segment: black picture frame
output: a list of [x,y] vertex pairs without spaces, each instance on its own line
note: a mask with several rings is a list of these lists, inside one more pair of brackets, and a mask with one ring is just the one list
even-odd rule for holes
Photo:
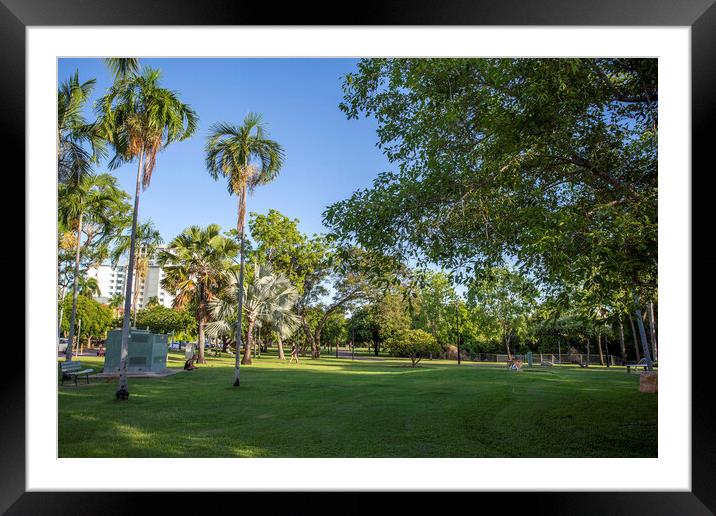
[[[714,146],[710,135],[716,116],[716,0],[507,0],[444,0],[440,2],[365,0],[358,5],[336,2],[295,2],[279,8],[273,3],[249,2],[238,0],[92,0],[0,0],[0,59],[3,81],[0,105],[3,116],[3,146],[19,159],[14,169],[24,168],[25,128],[25,29],[29,26],[58,25],[402,25],[450,25],[691,26],[692,120],[692,181],[701,174],[714,173],[709,146]],[[692,356],[692,492],[470,493],[472,504],[492,499],[501,507],[541,514],[713,514],[716,510],[716,442],[713,422],[715,414],[710,360],[703,360],[708,346],[693,335]],[[203,510],[234,494],[121,493],[94,493],[25,492],[25,366],[23,353],[14,353],[11,361],[4,360],[0,383],[0,513],[13,514],[124,514],[149,502],[144,498],[153,496],[166,512]],[[353,511],[373,510],[375,494],[352,493],[353,502],[341,505]],[[237,493],[245,508],[262,494]],[[424,496],[413,494],[402,508],[424,504]],[[287,506],[301,506],[306,495],[293,494]],[[699,311],[706,313],[694,299],[692,320],[699,320]],[[271,494],[272,512],[278,510],[277,497]],[[692,218],[696,223],[698,204],[694,199]],[[707,245],[697,240],[696,247]]]

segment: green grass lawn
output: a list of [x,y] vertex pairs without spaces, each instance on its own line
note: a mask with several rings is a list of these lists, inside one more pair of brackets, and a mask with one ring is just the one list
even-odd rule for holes
[[[194,371],[159,379],[130,379],[130,401],[115,402],[116,381],[92,379],[93,385],[81,387],[65,384],[59,391],[59,457],[657,457],[657,396],[638,392],[639,374],[627,374],[622,368],[602,369],[539,366],[516,373],[501,367],[426,360],[413,370],[406,360],[354,360],[326,356],[318,360],[303,358],[298,366],[264,355],[250,366],[242,366],[242,387],[233,387],[233,359],[208,357],[208,363]],[[103,359],[82,357],[83,364],[101,370]],[[184,365],[180,354],[170,354],[170,367]]]

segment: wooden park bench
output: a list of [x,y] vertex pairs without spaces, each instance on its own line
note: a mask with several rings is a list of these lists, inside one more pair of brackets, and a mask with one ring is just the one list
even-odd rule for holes
[[62,385],[66,379],[74,379],[76,387],[78,384],[78,376],[84,375],[88,385],[89,383],[88,375],[95,371],[92,369],[82,369],[82,364],[78,361],[64,361],[60,362],[60,366],[62,375],[61,381]]
[[627,373],[630,373],[631,368],[633,368],[638,369],[639,367],[643,367],[645,372],[647,369],[646,358],[642,358],[636,363],[626,363]]

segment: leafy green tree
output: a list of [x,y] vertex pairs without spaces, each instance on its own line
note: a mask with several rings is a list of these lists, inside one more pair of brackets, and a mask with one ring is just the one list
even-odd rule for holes
[[602,304],[633,291],[639,298],[656,300],[657,270],[657,170],[658,104],[657,63],[656,59],[420,59],[365,59],[343,80],[344,98],[341,108],[349,118],[372,116],[378,120],[378,144],[397,170],[380,174],[371,187],[354,193],[351,198],[330,206],[323,215],[335,238],[346,244],[357,244],[406,262],[435,263],[455,272],[456,279],[468,284],[474,271],[495,266],[507,259],[553,292],[578,284]]
[[310,238],[299,232],[297,219],[291,220],[273,209],[267,215],[253,215],[249,223],[252,237],[256,242],[255,256],[259,262],[264,261],[271,264],[276,270],[286,274],[296,287],[300,296],[296,305],[296,309],[306,341],[310,345],[313,358],[318,358],[320,354],[322,331],[332,316],[366,294],[368,290],[368,279],[360,265],[363,255],[357,249],[349,249],[339,253],[331,247],[324,237],[316,235]]
[[333,312],[327,319],[322,332],[322,337],[324,342],[328,343],[329,347],[331,343],[336,345],[347,340],[349,332],[348,322],[344,312],[339,310]]
[[319,245],[310,245],[310,239],[299,231],[298,227],[299,219],[290,219],[275,209],[270,209],[266,215],[251,212],[248,223],[252,239],[257,243],[252,255],[255,262],[270,264],[274,270],[284,273],[301,293],[305,275],[314,268],[314,264],[318,261],[315,251],[320,251]]
[[406,356],[410,358],[412,367],[416,367],[421,359],[432,354],[437,354],[442,351],[434,336],[420,329],[403,330],[390,337],[386,342],[386,348],[392,354],[398,356]]
[[[353,248],[337,250],[326,247],[318,252],[323,252],[321,259],[314,262],[317,266],[305,275],[303,282],[303,292],[297,304],[297,309],[304,332],[312,350],[312,358],[320,358],[322,332],[332,314],[346,308],[359,301],[370,297],[374,290],[373,280],[367,273],[366,259],[370,260],[368,254],[357,248]],[[313,308],[320,307],[321,315],[312,325],[308,316]],[[331,287],[329,292],[327,285]]]
[[456,341],[456,321],[457,317],[456,310],[457,294],[447,275],[441,272],[429,272],[422,276],[422,285],[418,292],[415,312],[413,317],[415,326],[425,330],[435,336],[439,344],[443,346]]
[[148,304],[147,307],[137,312],[137,327],[148,329],[151,333],[170,334],[193,333],[196,325],[196,319],[188,310],[171,308],[158,304]]
[[[121,312],[121,309],[124,304],[124,296],[120,293],[116,293],[110,298],[108,302],[108,306],[112,309],[114,314],[118,316]],[[118,325],[121,327],[121,324]]]
[[[141,189],[145,189],[149,186],[158,153],[174,142],[189,138],[196,130],[197,116],[189,106],[181,102],[176,93],[159,86],[160,71],[148,67],[140,72],[121,75],[98,102],[97,107],[99,114],[98,125],[104,138],[113,146],[115,154],[108,166],[113,168],[136,159],[138,163],[128,264],[135,264],[135,242]],[[126,281],[127,285],[125,300],[119,382],[117,394],[118,399],[125,400],[129,397],[126,370],[134,269],[129,267]]]
[[204,363],[205,326],[209,321],[209,302],[216,296],[232,267],[234,258],[238,251],[238,244],[222,235],[220,226],[212,224],[205,228],[190,226],[170,242],[167,248],[159,253],[159,263],[165,272],[161,282],[162,288],[169,292],[173,292],[175,297],[173,303],[175,308],[183,308],[192,303],[195,307],[195,314],[198,332],[198,363]]
[[403,331],[411,328],[411,319],[408,304],[404,295],[399,289],[394,288],[387,291],[381,291],[379,297],[373,299],[367,308],[367,317],[362,318],[368,324],[369,340],[372,344],[374,356],[378,356],[381,347],[386,340]]
[[[117,186],[115,178],[108,174],[84,175],[79,180],[60,184],[58,194],[58,213],[61,224],[66,228],[74,227],[73,243],[75,247],[72,305],[69,328],[69,341],[73,342],[75,329],[76,307],[80,284],[82,251],[99,249],[99,253],[106,252],[106,245],[125,221],[124,214],[128,207],[125,201],[127,194]],[[67,346],[66,360],[72,360],[72,346]]]
[[[241,344],[241,333],[243,309],[243,291],[245,254],[244,245],[244,231],[247,193],[252,191],[258,186],[267,184],[274,180],[281,170],[284,159],[284,151],[279,143],[267,137],[265,126],[259,114],[250,113],[245,118],[241,127],[225,123],[214,124],[206,144],[206,165],[210,175],[217,181],[220,177],[226,178],[229,193],[238,196],[238,208],[237,229],[240,245],[240,265],[237,308],[237,347],[234,386],[240,386],[240,372],[238,348]],[[248,358],[250,364],[250,354]]]
[[477,277],[468,289],[468,297],[472,303],[479,305],[483,318],[483,325],[492,327],[494,331],[498,332],[505,347],[508,357],[512,357],[511,345],[513,338],[526,334],[528,318],[536,303],[538,292],[534,285],[518,272],[509,269],[505,267],[495,267],[485,271]]
[[[75,302],[69,298],[65,300],[63,313],[64,313],[63,319],[61,323],[62,329],[65,334],[75,335],[75,331],[79,329],[81,333],[80,338],[85,337],[87,346],[91,345],[92,339],[102,339],[106,338],[106,332],[112,328],[113,318],[112,310],[107,306],[100,303],[84,295],[79,295]],[[72,320],[70,315],[73,304],[75,308],[76,319]],[[72,328],[72,323],[78,328]],[[79,323],[81,319],[81,328]]]
[[379,339],[379,327],[375,318],[375,311],[372,303],[355,308],[347,322],[348,326],[346,339],[354,339],[356,343],[364,343],[367,347]]

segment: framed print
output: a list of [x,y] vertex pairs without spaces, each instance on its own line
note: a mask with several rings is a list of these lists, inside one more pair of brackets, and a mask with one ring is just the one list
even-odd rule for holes
[[3,365],[2,510],[9,514],[122,513],[156,495],[168,509],[203,510],[212,496],[266,496],[253,491],[283,491],[287,500],[316,491],[348,492],[358,508],[379,491],[460,492],[545,513],[711,514],[716,510],[709,350],[691,326],[708,304],[692,300],[692,257],[697,209],[710,204],[692,201],[693,181],[707,174],[708,135],[716,110],[716,7],[708,0],[654,5],[644,0],[617,2],[518,2],[372,3],[359,6],[349,23],[324,5],[278,8],[241,2],[62,2],[1,0],[6,141],[26,170],[25,353],[9,352]]

